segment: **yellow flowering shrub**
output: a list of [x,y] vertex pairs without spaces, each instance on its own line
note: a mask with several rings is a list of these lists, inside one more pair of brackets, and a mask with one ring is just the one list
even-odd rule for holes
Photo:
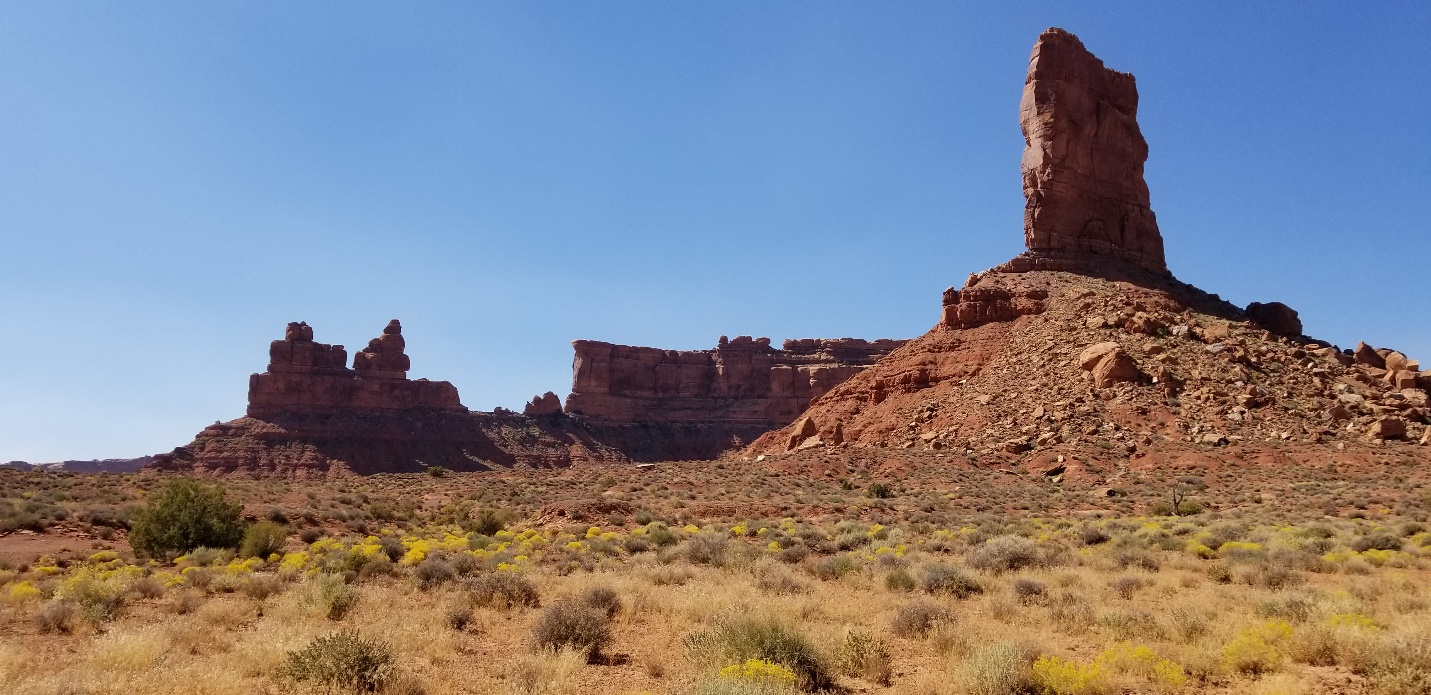
[[1356,613],[1342,613],[1330,616],[1324,622],[1325,626],[1336,628],[1346,628],[1364,630],[1377,630],[1381,627],[1372,619],[1364,615]]
[[1158,690],[1178,689],[1187,683],[1187,677],[1183,668],[1175,662],[1159,656],[1149,646],[1120,642],[1109,646],[1090,663],[1085,664],[1046,655],[1038,659],[1033,666],[1035,680],[1046,691],[1060,695],[1099,695],[1123,691],[1117,682],[1118,675],[1135,679]]
[[279,567],[279,572],[293,572],[302,571],[307,564],[309,557],[307,552],[299,551],[301,552],[290,553],[284,556]]
[[1186,549],[1189,553],[1203,559],[1216,559],[1218,556],[1216,551],[1196,540],[1190,539],[1187,544]]
[[7,599],[10,604],[20,604],[32,601],[38,601],[42,596],[42,591],[27,581],[21,581],[13,585],[10,590]]
[[1252,626],[1241,631],[1223,647],[1222,654],[1224,665],[1233,670],[1246,673],[1261,673],[1276,670],[1286,657],[1279,647],[1291,638],[1293,632],[1289,623],[1275,620]]
[[736,664],[725,667],[719,673],[719,678],[723,680],[736,680],[750,683],[780,685],[793,685],[796,679],[795,673],[790,669],[782,665],[761,659],[750,659],[741,664]]

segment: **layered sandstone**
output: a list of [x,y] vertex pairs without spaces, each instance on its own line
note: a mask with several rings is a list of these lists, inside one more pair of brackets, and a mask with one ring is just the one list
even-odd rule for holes
[[787,340],[776,350],[767,338],[740,336],[730,340],[723,336],[714,350],[677,351],[582,340],[574,341],[573,386],[563,410],[577,419],[596,437],[638,460],[713,458],[729,448],[742,446],[767,431],[789,424],[813,401],[906,342],[899,340],[818,339]]
[[[271,342],[268,370],[251,376],[247,417],[206,427],[191,443],[156,457],[150,468],[217,475],[234,474],[328,475],[348,473],[419,472],[433,465],[460,471],[515,467],[556,467],[585,462],[620,461],[622,456],[565,420],[539,419],[511,413],[474,413],[461,405],[456,388],[446,381],[408,380],[410,364],[400,322],[394,320],[354,358],[353,368],[347,368],[344,346],[315,343],[312,328],[305,323],[289,323],[283,339]],[[557,400],[549,393],[546,406]]]
[[1143,172],[1149,149],[1137,123],[1138,95],[1133,75],[1109,69],[1072,34],[1054,27],[1041,34],[1033,49],[1020,107],[1020,123],[1026,143],[1021,165],[1026,202],[1024,224],[1027,253],[1011,261],[1007,270],[1071,270],[1116,261],[1158,274],[1166,272],[1163,243],[1150,202]]
[[383,411],[421,409],[464,412],[454,385],[444,381],[408,380],[405,375],[410,366],[399,322],[394,319],[369,346],[355,356],[353,369],[345,368],[346,354],[343,345],[331,345],[314,342],[312,328],[305,323],[290,323],[283,338],[270,344],[270,362],[266,372],[250,376],[248,416],[259,418],[287,415],[359,410]]

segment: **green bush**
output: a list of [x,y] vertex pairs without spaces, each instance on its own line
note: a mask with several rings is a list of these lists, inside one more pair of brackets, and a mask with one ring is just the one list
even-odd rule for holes
[[387,644],[375,639],[363,639],[357,631],[343,631],[314,639],[306,647],[288,653],[282,672],[290,678],[332,691],[369,692],[380,690],[395,675],[396,667],[391,649]]
[[263,521],[251,525],[245,530],[240,549],[240,557],[254,557],[265,559],[274,554],[281,552],[285,543],[288,532],[288,526],[270,521]]
[[325,617],[331,620],[341,620],[357,603],[358,595],[354,589],[346,584],[342,575],[330,573],[322,573],[313,579],[311,602],[319,606]]
[[907,592],[911,591],[917,586],[914,579],[905,569],[895,569],[887,574],[885,578],[885,586],[888,590]]
[[834,686],[833,674],[825,658],[803,634],[772,617],[737,617],[721,621],[711,631],[694,633],[686,638],[687,647],[698,661],[720,665],[743,663],[752,659],[758,659],[782,665],[796,674],[798,688],[805,691],[828,690]]
[[198,547],[233,548],[238,546],[244,535],[244,528],[240,516],[242,504],[228,501],[221,486],[209,487],[192,480],[181,479],[170,482],[135,515],[129,539],[131,545],[136,552],[147,557],[162,557],[167,553],[183,553]]

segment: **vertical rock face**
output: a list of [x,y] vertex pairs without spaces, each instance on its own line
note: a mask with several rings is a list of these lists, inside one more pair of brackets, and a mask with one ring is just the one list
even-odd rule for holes
[[1106,68],[1073,34],[1053,27],[1041,34],[1033,49],[1020,108],[1020,123],[1027,143],[1022,160],[1023,186],[1026,199],[1025,236],[1028,252],[1009,264],[1011,270],[1060,269],[1111,258],[1157,273],[1167,273],[1162,239],[1151,206],[1142,168],[1149,152],[1136,120],[1138,99],[1134,76]]
[[343,346],[313,342],[313,329],[305,323],[290,323],[285,330],[285,339],[271,342],[268,371],[250,376],[248,415],[255,418],[352,410],[387,410],[432,409],[462,411],[457,391],[449,382],[406,379],[406,371],[410,366],[398,321],[394,319],[370,345],[354,357],[354,369],[346,369],[346,352]]
[[722,337],[714,350],[678,351],[580,340],[574,341],[573,386],[565,405],[565,413],[579,417],[596,438],[639,460],[712,458],[727,449],[748,443],[765,432],[789,424],[814,400],[903,344],[903,340],[812,339],[786,340],[780,350],[771,346],[769,339],[740,336],[733,339]]

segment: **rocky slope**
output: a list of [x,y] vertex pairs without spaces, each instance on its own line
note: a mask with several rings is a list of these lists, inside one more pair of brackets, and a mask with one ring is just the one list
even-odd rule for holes
[[1268,441],[1332,446],[1338,449],[1428,442],[1427,392],[1431,375],[1399,352],[1362,346],[1346,351],[1304,336],[1296,312],[1276,302],[1240,308],[1173,278],[1164,265],[1162,245],[1141,173],[1147,150],[1135,121],[1137,96],[1132,76],[1106,69],[1070,34],[1053,28],[1041,36],[1033,51],[1021,112],[1027,142],[1024,160],[1026,253],[947,292],[937,327],[823,396],[791,426],[766,434],[746,451],[753,456],[833,446],[936,450],[988,460],[1051,466],[1094,454],[1139,457],[1150,452]]

